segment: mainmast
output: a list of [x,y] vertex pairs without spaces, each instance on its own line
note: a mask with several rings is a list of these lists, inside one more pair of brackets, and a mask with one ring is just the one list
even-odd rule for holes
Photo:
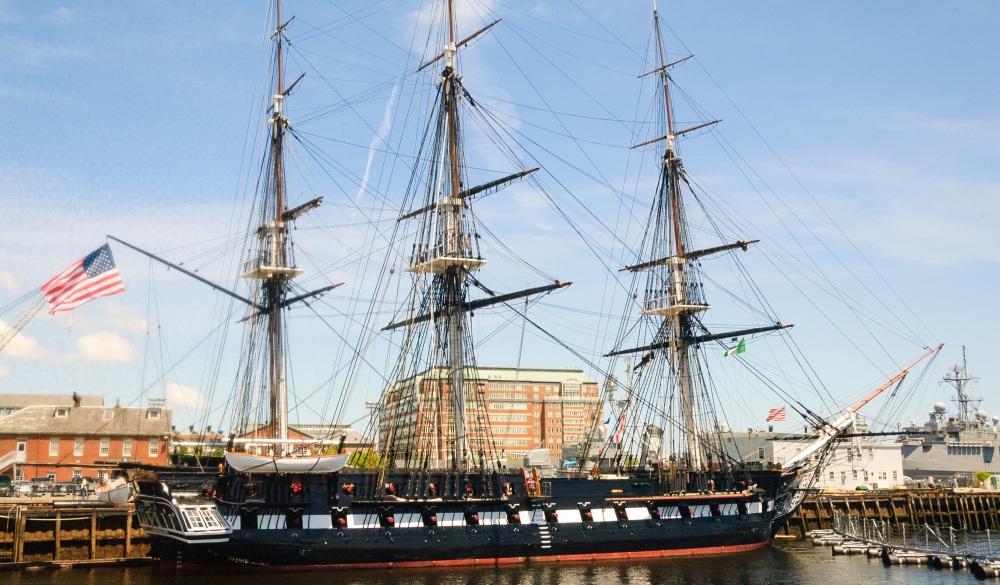
[[[450,200],[444,205],[445,241],[445,255],[457,258],[467,256],[462,246],[461,211],[459,163],[458,92],[455,65],[456,46],[455,41],[455,24],[453,0],[448,1],[449,44],[444,48],[445,66],[442,76],[446,132],[450,170]],[[464,276],[461,264],[455,264],[444,273],[444,291],[448,324],[448,345],[455,418],[455,467],[460,471],[466,467],[468,457],[464,381],[465,362],[463,352],[464,345],[462,333],[463,313],[460,308],[464,295]]]
[[[468,94],[456,69],[457,51],[500,21],[494,21],[461,40],[456,40],[456,21],[454,0],[448,0],[445,44],[441,52],[418,68],[418,72],[440,61],[443,67],[439,77],[435,121],[427,128],[435,134],[430,142],[433,152],[425,157],[429,179],[422,181],[425,190],[423,206],[400,217],[400,221],[418,218],[423,222],[420,241],[415,245],[407,271],[416,274],[411,314],[383,329],[430,327],[430,352],[426,361],[410,360],[399,370],[405,380],[408,367],[439,371],[447,388],[434,389],[435,396],[450,391],[450,408],[454,414],[454,422],[449,425],[454,437],[444,434],[432,442],[438,445],[453,439],[453,445],[446,445],[447,453],[418,444],[416,449],[424,459],[447,460],[454,469],[463,470],[477,465],[472,453],[477,452],[479,463],[485,464],[487,451],[493,448],[486,439],[488,419],[481,414],[486,405],[477,403],[478,415],[472,425],[468,401],[474,397],[466,392],[466,369],[475,367],[468,322],[470,313],[478,309],[561,288],[570,283],[560,282],[512,293],[498,294],[489,291],[490,298],[466,300],[472,273],[487,263],[473,246],[476,241],[470,201],[477,194],[492,192],[532,174],[537,168],[525,169],[474,187],[467,186],[460,114],[461,99]],[[402,452],[409,463],[414,445],[393,430],[381,447],[389,457]],[[440,416],[446,420],[442,398]],[[476,106],[469,98],[470,107]]]
[[[290,267],[287,234],[287,214],[285,208],[285,183],[283,163],[283,141],[288,124],[283,105],[287,93],[284,87],[283,35],[286,24],[282,24],[280,0],[276,0],[275,16],[277,25],[273,37],[275,41],[276,88],[272,98],[272,114],[267,123],[271,126],[270,141],[270,175],[262,196],[261,226],[258,232],[259,250],[243,278],[261,280],[262,314],[267,320],[268,385],[270,392],[270,416],[274,437],[280,441],[288,440],[288,412],[283,313],[285,296],[291,279],[302,273],[301,269]],[[278,443],[276,454],[284,455],[285,443]]]
[[[431,204],[419,212],[436,212],[436,238],[421,245],[422,251],[415,255],[408,271],[432,275],[430,312],[425,319],[439,323],[444,339],[440,339],[440,347],[446,351],[443,364],[449,372],[454,414],[454,448],[452,465],[459,470],[467,468],[469,455],[464,382],[466,361],[464,335],[466,278],[469,272],[480,267],[486,261],[471,257],[462,223],[463,183],[458,107],[460,80],[455,67],[457,49],[453,0],[448,0],[448,40],[441,54],[421,68],[443,58],[444,66],[440,76],[441,145],[435,161],[436,169],[430,195]],[[425,318],[413,318],[405,324],[412,325]]]

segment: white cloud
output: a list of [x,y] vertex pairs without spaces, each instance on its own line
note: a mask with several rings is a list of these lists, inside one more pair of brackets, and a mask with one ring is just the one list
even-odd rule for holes
[[198,410],[208,405],[197,389],[173,383],[167,386],[165,390],[166,400],[171,407],[178,409]]
[[146,320],[136,315],[136,308],[128,306],[122,306],[119,311],[113,312],[109,310],[111,323],[134,335],[145,335],[149,329],[149,325]]
[[9,273],[5,271],[0,270],[0,287],[5,288],[12,292],[18,290],[18,286],[16,281],[13,276]]
[[47,16],[47,20],[52,24],[59,25],[67,24],[73,22],[75,18],[71,10],[65,7],[59,7],[51,14]]
[[0,3],[0,22],[10,23],[11,22],[18,22],[20,19],[15,14],[8,0],[2,0]]
[[81,49],[62,46],[58,44],[35,39],[30,40],[18,39],[9,39],[6,54],[10,63],[37,69],[46,68],[59,63],[76,62],[91,58],[90,54]]
[[[22,331],[12,338],[6,347],[3,348],[3,355],[7,357],[13,357],[25,359],[42,359],[50,356],[52,352],[39,345],[35,339],[29,336],[24,335]],[[9,325],[0,319],[0,335],[5,334],[10,330]]]
[[99,332],[80,337],[76,342],[77,352],[71,359],[92,362],[117,363],[126,363],[131,362],[134,356],[134,351],[128,342],[117,334],[106,332]]

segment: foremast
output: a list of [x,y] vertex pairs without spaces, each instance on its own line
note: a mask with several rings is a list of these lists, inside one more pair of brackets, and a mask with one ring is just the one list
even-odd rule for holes
[[659,14],[654,2],[653,21],[657,68],[642,76],[657,75],[662,111],[661,125],[665,132],[660,136],[633,146],[637,148],[653,144],[663,144],[663,154],[659,161],[659,175],[656,194],[651,209],[650,238],[644,251],[646,260],[621,270],[646,273],[646,284],[641,310],[642,315],[661,319],[649,344],[607,352],[606,357],[640,352],[645,354],[636,369],[651,368],[654,359],[665,358],[676,387],[680,413],[678,423],[682,430],[684,444],[680,450],[687,471],[697,473],[708,470],[708,458],[704,441],[710,431],[699,407],[699,393],[704,389],[695,366],[700,344],[737,336],[768,332],[792,326],[780,323],[736,331],[713,333],[705,332],[698,316],[711,308],[705,298],[696,260],[703,257],[735,249],[746,250],[758,240],[740,241],[704,249],[693,249],[681,189],[687,184],[681,158],[676,148],[677,139],[684,134],[716,124],[717,120],[680,130],[676,130],[671,95],[671,68],[691,57],[668,63],[662,35]]
[[661,304],[659,298],[647,303],[643,313],[654,315],[661,315],[670,321],[675,335],[669,338],[667,348],[672,370],[677,373],[681,402],[681,407],[691,469],[702,469],[703,457],[698,434],[696,406],[694,402],[690,367],[693,347],[688,341],[693,335],[692,319],[694,315],[710,308],[703,299],[696,299],[688,295],[687,283],[692,280],[687,268],[685,223],[681,221],[683,212],[680,194],[680,183],[681,161],[675,150],[676,133],[673,122],[672,103],[670,96],[669,69],[665,56],[658,11],[654,8],[654,22],[660,66],[658,74],[662,88],[667,130],[665,151],[661,165],[661,183],[666,189],[661,195],[665,195],[673,238],[668,240],[667,257],[671,259],[667,265],[669,272],[666,304]]

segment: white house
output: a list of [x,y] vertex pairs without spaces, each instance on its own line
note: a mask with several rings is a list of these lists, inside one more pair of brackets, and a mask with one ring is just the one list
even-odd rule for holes
[[[863,436],[853,436],[836,443],[827,458],[822,473],[813,487],[820,489],[854,490],[861,486],[870,489],[883,489],[903,484],[901,442],[874,442]],[[744,432],[722,432],[723,443],[729,456],[735,459],[768,467],[781,465],[805,446],[809,440],[809,433],[801,434],[751,430]],[[859,420],[852,435],[864,435],[868,430],[867,421]]]

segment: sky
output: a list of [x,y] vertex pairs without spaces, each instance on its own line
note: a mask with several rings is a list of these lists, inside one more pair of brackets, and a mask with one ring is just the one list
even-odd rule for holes
[[[696,56],[673,71],[679,126],[722,118],[716,129],[683,142],[685,167],[716,196],[747,202],[769,197],[785,220],[776,223],[758,203],[734,215],[770,232],[761,247],[810,261],[831,280],[810,293],[787,283],[778,264],[759,263],[770,306],[795,327],[796,342],[841,407],[935,343],[947,344],[911,400],[887,414],[886,424],[924,418],[932,403],[949,396],[936,381],[966,351],[985,409],[1000,409],[1000,363],[991,359],[1000,273],[994,226],[1000,221],[1000,44],[1000,5],[989,1],[807,3],[778,1],[658,2],[670,57]],[[226,261],[258,156],[254,146],[265,70],[267,2],[151,2],[136,3],[0,2],[0,98],[8,113],[0,140],[0,195],[7,222],[0,235],[0,321],[9,327],[29,305],[14,303],[113,235],[195,269],[216,282],[233,283]],[[582,230],[600,247],[611,241],[586,215],[611,219],[621,192],[650,193],[649,172],[630,151],[650,95],[640,93],[652,8],[648,2],[557,0],[550,2],[479,2],[461,10],[460,28],[466,35],[497,14],[505,20],[463,50],[464,85],[516,131],[520,144],[547,161],[544,179],[561,200],[577,205],[570,228],[548,203],[519,187],[483,200],[484,227],[510,236],[512,254],[530,259],[545,275],[574,282],[545,317],[577,311],[579,346],[597,357],[614,342],[588,329],[590,317],[612,312],[605,295],[609,255],[598,261],[575,231]],[[294,204],[324,194],[324,205],[296,233],[306,289],[341,281],[351,283],[316,307],[341,325],[309,325],[301,318],[303,360],[295,365],[304,422],[321,417],[331,387],[354,387],[343,421],[363,420],[363,402],[378,399],[378,376],[344,380],[346,359],[368,339],[360,324],[366,301],[381,294],[356,249],[373,234],[357,226],[405,187],[384,154],[399,127],[408,88],[393,81],[418,65],[426,42],[427,3],[401,2],[289,2],[290,78],[308,74],[289,100],[291,122],[334,153],[337,171],[290,185]],[[239,318],[217,293],[112,242],[127,292],[53,317],[40,312],[0,354],[0,393],[86,393],[134,406],[165,395],[179,426],[224,425],[226,380],[232,362]],[[503,329],[504,351],[480,364],[581,368],[597,379],[598,373],[580,356],[541,349],[542,335],[520,336],[521,323],[512,320]],[[734,400],[736,425],[759,425],[779,396],[751,403]],[[484,154],[479,168],[504,173],[504,159],[486,152],[472,132],[470,154]],[[391,360],[374,341],[365,363],[384,370]],[[538,285],[534,274],[502,273],[511,288]],[[835,309],[825,309],[833,284],[843,287]],[[221,331],[230,331],[226,348],[205,339]],[[310,168],[310,151],[304,148],[292,166]],[[505,257],[505,249],[487,243],[487,251]]]

